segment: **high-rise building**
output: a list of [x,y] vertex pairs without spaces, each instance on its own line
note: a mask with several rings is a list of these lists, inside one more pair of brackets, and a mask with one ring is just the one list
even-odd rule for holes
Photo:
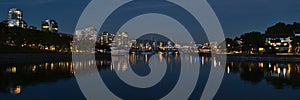
[[23,17],[22,12],[22,11],[16,8],[12,8],[11,10],[10,8],[8,15],[8,19],[15,19],[22,20]]
[[115,46],[118,47],[123,48],[126,47],[124,48],[129,47],[128,42],[128,33],[126,32],[118,32],[114,38]]
[[43,21],[41,25],[42,32],[43,31],[47,31],[57,33],[58,31],[58,23],[56,21],[51,19],[46,19],[48,20]]
[[102,32],[98,38],[100,40],[98,42],[102,45],[112,45],[113,41],[113,39],[115,35],[107,32],[103,32],[103,34]]
[[92,27],[86,27],[88,28],[81,29],[77,29],[75,32],[75,39],[77,39],[79,41],[91,41],[96,42],[97,40],[97,38],[96,38],[98,34],[98,32],[96,28]]
[[92,27],[89,27],[81,29],[76,29],[74,36],[73,48],[72,51],[75,52],[94,52],[94,49],[89,47],[92,47],[93,46],[95,47],[94,45],[97,40],[97,38],[98,32],[96,28]]
[[8,15],[8,19],[3,21],[3,23],[7,25],[9,27],[18,27],[27,28],[28,25],[27,24],[23,19],[23,12],[20,10],[16,8],[13,8],[9,10]]

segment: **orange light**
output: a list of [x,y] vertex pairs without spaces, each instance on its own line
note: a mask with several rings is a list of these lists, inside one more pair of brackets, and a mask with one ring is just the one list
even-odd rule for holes
[[47,29],[45,28],[49,28],[49,26],[42,26],[42,28]]

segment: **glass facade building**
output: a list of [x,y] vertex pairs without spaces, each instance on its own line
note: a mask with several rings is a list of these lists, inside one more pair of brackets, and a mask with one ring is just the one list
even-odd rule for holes
[[27,28],[28,25],[27,24],[23,19],[23,12],[20,10],[16,8],[13,8],[9,10],[8,15],[8,19],[3,22],[9,27],[18,27]]
[[43,31],[47,31],[57,33],[58,31],[58,24],[55,20],[51,20],[49,19],[44,21],[43,21],[41,25],[42,32]]

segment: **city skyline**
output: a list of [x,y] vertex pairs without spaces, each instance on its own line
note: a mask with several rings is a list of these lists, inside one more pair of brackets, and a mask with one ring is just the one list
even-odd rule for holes
[[[250,31],[255,31],[264,32],[267,27],[275,24],[278,22],[283,22],[289,24],[295,22],[300,22],[300,13],[296,12],[300,10],[300,7],[296,6],[300,4],[300,1],[286,0],[285,1],[279,0],[265,0],[263,1],[259,0],[243,1],[233,0],[229,1],[211,0],[207,0],[215,11],[221,23],[226,37],[235,37]],[[40,21],[47,19],[56,19],[60,24],[60,32],[65,33],[74,33],[78,18],[79,18],[81,13],[90,1],[91,0],[79,1],[72,1],[66,0],[62,1],[54,0],[42,0],[44,1],[36,0],[31,0],[27,2],[23,1],[11,0],[5,0],[0,2],[0,20],[7,19],[7,13],[9,9],[13,8],[17,8],[21,9],[24,13],[24,20],[26,20],[29,26],[40,26]],[[141,9],[139,8],[130,8],[126,10],[135,9]],[[144,7],[148,7],[150,5],[144,5]],[[158,5],[161,6],[169,6],[167,5]],[[34,2],[36,3],[30,3],[30,1]]]
[[279,100],[298,100],[300,91],[300,6],[300,1],[290,0],[185,0],[71,0],[1,0],[0,6],[0,100],[36,100],[69,100],[99,99],[112,100],[118,99],[141,100],[154,100],[158,99],[175,100],[199,99],[208,100],[262,100],[266,99]]

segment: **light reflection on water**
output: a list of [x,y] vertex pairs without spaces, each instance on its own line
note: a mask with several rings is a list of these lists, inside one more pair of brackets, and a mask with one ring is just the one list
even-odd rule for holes
[[289,87],[290,87],[294,89],[299,89],[300,87],[300,67],[299,63],[295,63],[275,62],[229,62],[228,61],[226,70],[227,74],[231,74],[238,73],[240,74],[240,78],[244,81],[247,81],[256,84],[263,81],[266,81],[277,89],[283,89]]
[[[18,64],[2,64],[0,68],[0,94],[22,94],[24,90],[24,87],[33,86],[46,83],[55,83],[61,80],[73,78],[75,73],[74,68],[86,70],[86,66],[96,64],[99,70],[110,73],[114,70],[121,72],[127,71],[131,65],[139,67],[144,67],[142,66],[138,66],[142,63],[147,64],[150,59],[150,55],[127,55],[123,56],[112,56],[112,58],[107,58],[95,60],[82,61],[74,62],[50,62],[40,63]],[[230,75],[235,74],[239,75],[240,79],[238,80],[234,80],[234,82],[244,81],[243,85],[244,84],[254,85],[261,85],[261,82],[265,81],[275,89],[283,90],[287,88],[297,89],[298,90],[300,86],[300,64],[296,63],[274,62],[239,62],[231,61],[227,63],[226,68],[223,68],[226,72],[225,78]],[[182,59],[187,62],[184,64],[189,64],[200,63],[201,67],[210,67],[211,63],[214,67],[218,67],[220,63],[216,57],[201,56],[195,55],[177,56],[173,55],[174,59],[172,59],[166,55],[159,55],[159,57],[156,61],[162,62],[165,60],[170,63],[170,62],[175,61]],[[179,65],[177,65],[170,65],[175,67]],[[182,67],[190,67],[188,65]],[[31,89],[30,87],[25,89]],[[76,82],[73,83],[76,84]]]

